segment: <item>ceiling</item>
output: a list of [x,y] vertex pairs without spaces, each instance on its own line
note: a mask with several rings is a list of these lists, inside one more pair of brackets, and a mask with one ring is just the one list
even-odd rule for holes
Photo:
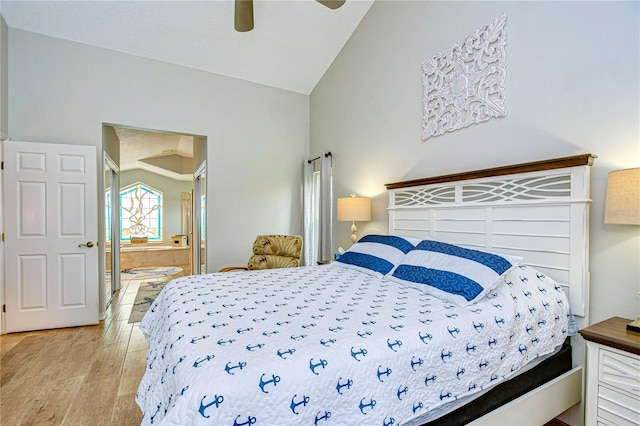
[[254,14],[255,28],[249,32],[241,33],[234,30],[234,4],[232,0],[186,1],[143,0],[139,1],[110,1],[0,0],[0,10],[9,27],[114,50],[262,84],[304,94],[310,93],[342,48],[372,4],[374,0],[349,0],[339,9],[332,10],[313,0],[254,0]]

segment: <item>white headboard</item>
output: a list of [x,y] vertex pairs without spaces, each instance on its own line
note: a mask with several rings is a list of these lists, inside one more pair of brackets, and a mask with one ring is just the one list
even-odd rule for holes
[[588,254],[589,233],[590,169],[595,156],[587,154],[576,156],[416,180],[387,184],[389,192],[389,234],[421,238],[427,237],[468,247],[523,256],[525,263],[546,274],[562,285],[570,301],[572,311],[575,316],[583,317],[579,323],[588,324],[589,259]]

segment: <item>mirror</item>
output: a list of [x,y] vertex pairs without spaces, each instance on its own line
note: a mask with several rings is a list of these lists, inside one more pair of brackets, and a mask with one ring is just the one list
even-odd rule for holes
[[192,256],[192,274],[199,274],[206,273],[206,178],[206,160],[194,174],[193,218],[193,222],[191,238]]
[[104,260],[104,286],[103,291],[105,308],[108,306],[113,296],[120,286],[119,261],[119,234],[118,193],[119,189],[118,168],[105,151],[104,156],[104,193],[105,201],[104,205],[105,229],[104,242],[103,246],[105,251]]

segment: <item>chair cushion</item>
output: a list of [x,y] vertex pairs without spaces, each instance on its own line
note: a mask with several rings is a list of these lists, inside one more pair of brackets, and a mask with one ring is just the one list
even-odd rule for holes
[[269,269],[282,268],[287,268],[298,267],[300,264],[300,260],[296,258],[284,256],[268,255],[254,255],[250,257],[248,264],[248,269],[253,270]]

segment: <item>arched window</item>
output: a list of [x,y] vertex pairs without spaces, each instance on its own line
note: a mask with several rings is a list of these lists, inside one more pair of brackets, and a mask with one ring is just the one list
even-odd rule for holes
[[121,241],[130,240],[132,235],[139,236],[146,236],[150,240],[162,240],[162,192],[142,183],[138,183],[125,187],[120,192],[120,237]]

